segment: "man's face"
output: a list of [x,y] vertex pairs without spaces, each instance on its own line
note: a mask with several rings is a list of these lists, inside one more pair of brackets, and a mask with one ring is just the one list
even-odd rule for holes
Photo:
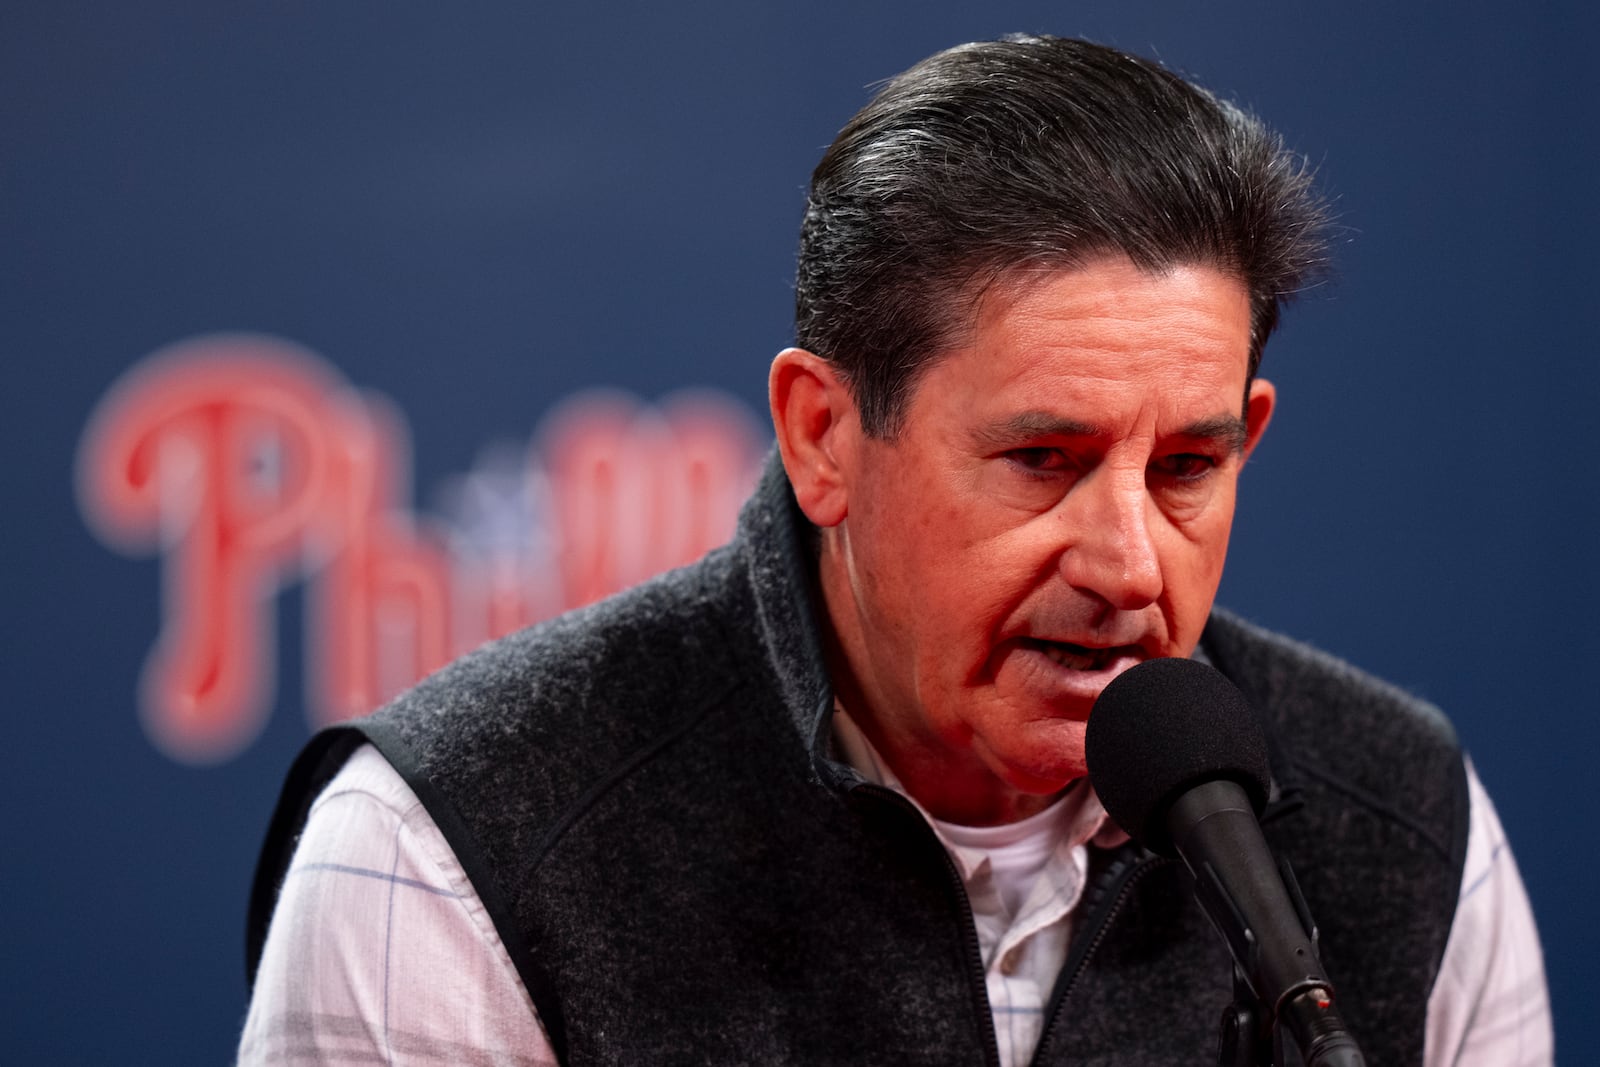
[[1118,256],[1075,269],[1020,276],[993,287],[964,346],[939,359],[916,384],[901,433],[891,442],[854,434],[839,452],[848,508],[842,522],[825,532],[822,571],[842,697],[910,789],[935,815],[975,823],[1019,817],[1085,773],[1084,730],[1094,700],[1111,678],[1144,659],[1189,655],[1201,635],[1223,570],[1240,466],[1271,415],[1272,389],[1256,381],[1243,419],[1250,323],[1247,293],[1241,282],[1208,267],[1185,267],[1151,275]]

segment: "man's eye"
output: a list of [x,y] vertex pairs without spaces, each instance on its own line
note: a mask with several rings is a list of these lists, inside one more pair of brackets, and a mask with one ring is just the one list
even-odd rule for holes
[[1183,453],[1164,457],[1156,462],[1156,466],[1163,475],[1182,481],[1193,481],[1205,477],[1218,465],[1216,459],[1208,455],[1196,453]]
[[1009,450],[1005,455],[1009,461],[1030,472],[1052,472],[1066,468],[1066,459],[1058,449],[1045,447],[1034,447]]

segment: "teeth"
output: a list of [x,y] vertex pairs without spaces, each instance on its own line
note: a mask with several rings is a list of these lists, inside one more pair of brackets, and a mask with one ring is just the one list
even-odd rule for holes
[[1045,654],[1055,662],[1070,669],[1083,670],[1096,670],[1104,668],[1111,657],[1111,649],[1090,649],[1054,643],[1045,643],[1042,647]]

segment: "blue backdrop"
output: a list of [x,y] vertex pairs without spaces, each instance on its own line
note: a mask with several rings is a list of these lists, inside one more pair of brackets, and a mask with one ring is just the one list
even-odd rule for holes
[[285,578],[270,621],[277,679],[261,732],[201,764],[173,759],[142,726],[137,688],[162,622],[162,541],[118,549],[78,499],[73,470],[91,414],[122,375],[167,344],[223,330],[267,334],[309,349],[347,383],[387,396],[410,427],[416,513],[448,512],[448,487],[498,440],[520,450],[557,403],[597,384],[653,401],[685,385],[714,387],[761,413],[767,360],[789,339],[792,256],[808,171],[874,82],[951,43],[1020,29],[1083,35],[1156,57],[1261,113],[1316,164],[1342,218],[1338,280],[1293,309],[1263,368],[1279,384],[1280,411],[1249,472],[1222,601],[1255,620],[1317,643],[1441,704],[1453,717],[1506,821],[1543,930],[1563,1058],[1582,1062],[1600,1030],[1585,1002],[1600,949],[1589,914],[1600,880],[1590,856],[1600,806],[1587,788],[1600,734],[1587,668],[1600,656],[1595,463],[1600,141],[1594,8],[1579,4],[1360,5],[1047,3],[766,4],[281,3],[14,1],[0,19],[0,326],[6,514],[5,695],[3,1013],[10,1062],[218,1062],[230,1058],[244,1009],[242,913],[257,844],[286,764],[307,733],[304,584]]

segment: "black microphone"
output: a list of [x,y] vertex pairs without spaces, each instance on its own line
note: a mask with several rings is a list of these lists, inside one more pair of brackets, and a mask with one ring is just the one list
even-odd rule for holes
[[1111,681],[1096,701],[1087,724],[1086,755],[1091,783],[1111,818],[1132,837],[1157,854],[1181,857],[1195,876],[1197,899],[1230,948],[1238,970],[1271,1027],[1282,1024],[1293,1036],[1308,1067],[1364,1067],[1366,1062],[1333,1004],[1333,988],[1316,953],[1314,927],[1290,870],[1275,860],[1257,823],[1270,789],[1265,736],[1244,696],[1228,679],[1210,667],[1188,659],[1159,659],[1140,664]]

